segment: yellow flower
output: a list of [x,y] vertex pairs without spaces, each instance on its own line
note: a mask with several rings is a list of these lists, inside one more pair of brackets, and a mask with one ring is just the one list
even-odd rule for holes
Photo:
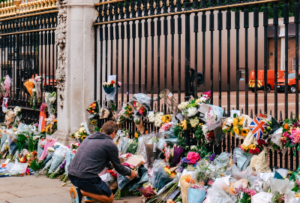
[[74,134],[71,134],[70,138],[71,136],[71,138],[75,138]]
[[248,146],[248,150],[249,149],[255,150],[256,148],[257,147],[253,144],[251,144]]
[[200,99],[198,99],[194,102],[196,103],[200,103]]
[[82,141],[83,140],[88,136],[84,135],[82,136],[81,137]]
[[187,130],[187,120],[185,119],[179,124],[178,124],[182,129],[183,130]]
[[244,150],[248,150],[248,147],[250,146],[245,146],[243,143],[241,146]]
[[245,118],[243,116],[239,121],[238,125],[242,126],[244,122]]
[[92,125],[95,125],[96,123],[95,119],[94,121],[93,119],[91,122]]
[[54,122],[57,122],[57,119],[55,119]]
[[167,168],[165,166],[164,171],[170,175],[171,173],[171,171]]
[[139,136],[137,132],[136,131],[134,135],[136,139],[137,138],[139,137]]
[[166,118],[166,122],[171,122],[171,116],[170,115],[166,115],[165,118]]
[[238,118],[234,118],[233,122],[233,126],[236,126],[238,123]]
[[233,129],[235,133],[235,134],[239,134],[240,132],[238,127],[236,126],[234,127],[233,128]]
[[246,137],[249,131],[249,129],[242,129],[241,134],[241,136]]
[[46,133],[51,132],[49,130],[51,126],[52,125],[48,125],[46,128]]
[[45,129],[43,129],[42,128],[41,133],[44,133],[45,131]]
[[166,123],[166,117],[164,116],[162,116],[161,119],[163,123]]
[[235,135],[231,133],[231,136],[234,137],[235,137]]

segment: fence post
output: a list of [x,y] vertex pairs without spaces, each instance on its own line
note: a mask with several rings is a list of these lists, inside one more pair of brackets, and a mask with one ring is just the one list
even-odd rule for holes
[[[188,101],[190,98],[190,83],[193,81],[190,81],[190,36],[190,13],[185,13],[185,101]],[[187,11],[191,9],[191,5],[190,0],[184,0],[184,7],[185,11]],[[186,144],[190,147],[190,131],[185,131]]]

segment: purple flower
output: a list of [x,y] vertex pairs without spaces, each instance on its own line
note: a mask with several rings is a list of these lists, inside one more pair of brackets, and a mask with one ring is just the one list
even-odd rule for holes
[[213,154],[210,156],[209,157],[210,162],[213,162],[215,158],[215,156],[217,155]]
[[40,125],[37,123],[35,123],[34,126],[37,127]]
[[181,163],[184,163],[189,164],[191,162],[185,157],[181,159]]

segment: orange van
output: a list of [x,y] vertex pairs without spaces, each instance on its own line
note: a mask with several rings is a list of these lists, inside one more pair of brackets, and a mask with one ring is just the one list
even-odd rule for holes
[[[294,71],[290,71],[288,74],[288,91],[292,93],[296,93],[296,72]],[[285,91],[285,78],[283,77],[280,79],[278,79],[278,91],[283,92]],[[300,81],[298,83],[298,90],[300,90]],[[300,79],[300,71],[299,73],[299,77],[298,75],[299,81]]]
[[[267,70],[267,92],[269,92],[274,89],[275,82],[274,75],[274,70]],[[257,80],[257,89],[260,90],[264,90],[264,84],[265,86],[264,77],[264,70],[258,70],[257,73],[258,73]],[[254,92],[255,86],[255,72],[256,71],[252,70],[249,75],[249,89],[253,92]],[[278,70],[277,75],[278,80],[283,77],[284,77],[284,71],[279,71]]]

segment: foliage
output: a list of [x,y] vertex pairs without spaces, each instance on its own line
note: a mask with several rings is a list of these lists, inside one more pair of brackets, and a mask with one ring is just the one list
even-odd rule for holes
[[18,134],[18,136],[16,144],[18,148],[19,153],[20,152],[27,147],[27,142],[28,138],[23,134]]
[[38,160],[35,160],[31,162],[30,167],[33,171],[37,171],[43,168],[44,165],[44,161],[38,162]]

